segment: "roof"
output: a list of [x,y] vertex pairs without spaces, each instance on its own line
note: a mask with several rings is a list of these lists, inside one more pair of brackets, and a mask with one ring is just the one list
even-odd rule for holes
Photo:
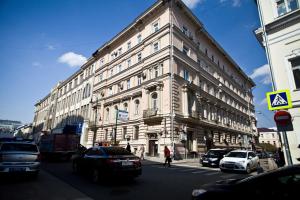
[[268,128],[259,128],[257,129],[259,133],[264,132],[278,132],[276,130]]

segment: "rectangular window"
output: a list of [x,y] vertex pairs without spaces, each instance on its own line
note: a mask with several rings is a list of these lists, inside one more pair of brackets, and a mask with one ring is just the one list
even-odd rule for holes
[[296,0],[275,0],[276,4],[278,16],[280,16],[292,11],[293,11],[299,8],[298,1]]
[[183,52],[185,55],[189,55],[189,48],[187,46],[183,45]]
[[127,133],[127,127],[123,127],[123,133],[122,135],[123,137],[122,136],[123,140],[126,139]]
[[189,71],[185,70],[184,71],[184,79],[188,81],[190,80],[189,73]]
[[141,85],[141,82],[142,78],[141,80],[141,75],[138,75],[138,85]]
[[131,42],[128,42],[127,45],[127,50],[131,49]]
[[121,72],[122,71],[122,67],[121,63],[118,67],[118,72]]
[[157,78],[159,75],[159,67],[158,66],[154,68],[154,78]]
[[154,53],[158,51],[159,51],[159,42],[155,42],[153,45],[153,51]]
[[159,29],[159,25],[158,21],[156,22],[154,22],[153,25],[153,32],[157,32]]
[[127,80],[127,89],[130,89],[130,80]]
[[135,140],[138,140],[139,136],[139,128],[140,127],[136,126],[134,128],[134,134],[133,137],[134,135],[133,139]]
[[295,86],[296,89],[300,89],[300,56],[296,58],[290,60],[292,68],[294,78]]
[[103,74],[102,72],[99,76],[99,81],[101,82],[103,79]]
[[118,54],[121,55],[122,53],[122,48],[119,48],[118,50]]
[[108,129],[105,129],[104,141],[105,140],[109,139],[108,138]]
[[142,37],[140,33],[137,37],[137,42],[139,45],[142,41]]
[[109,95],[111,96],[113,93],[112,87],[110,87],[109,90]]
[[142,60],[142,55],[143,54],[139,53],[137,55],[138,62],[141,62]]
[[127,62],[128,67],[132,66],[131,65],[131,59],[128,59]]
[[182,28],[182,32],[186,35],[188,35],[188,31],[189,32],[187,28],[188,27],[183,26]]
[[113,76],[114,72],[113,67],[110,72],[110,76]]

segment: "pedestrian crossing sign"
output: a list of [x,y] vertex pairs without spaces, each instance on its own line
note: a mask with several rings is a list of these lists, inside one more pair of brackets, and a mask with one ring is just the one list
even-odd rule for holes
[[269,110],[276,110],[292,108],[292,104],[289,90],[277,90],[279,91],[270,92],[266,93],[268,105]]

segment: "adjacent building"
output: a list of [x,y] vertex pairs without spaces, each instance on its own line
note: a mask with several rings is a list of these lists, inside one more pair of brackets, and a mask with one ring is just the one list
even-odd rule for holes
[[[300,113],[299,109],[300,105],[300,8],[299,10],[300,0],[257,0],[258,9],[261,22],[261,27],[256,30],[255,33],[260,42],[265,49],[271,71],[273,86],[273,90],[283,90],[287,89],[290,91],[292,100],[293,108],[288,110],[291,114],[294,131],[288,131],[287,134],[288,143],[283,145],[284,149],[289,146],[291,157],[291,164],[300,163],[297,159],[299,156],[299,150],[298,146],[300,143]],[[286,158],[289,157],[286,153],[288,152],[284,150]]]
[[259,139],[259,143],[263,143],[270,144],[277,148],[281,147],[281,139],[279,134],[276,130],[267,128],[258,128]]
[[[170,147],[177,158],[184,158],[191,154],[208,150],[206,149],[213,147],[251,148],[252,137],[257,134],[252,91],[254,83],[212,37],[205,29],[203,25],[185,5],[182,1],[178,0],[165,1],[159,0],[113,38],[95,51],[85,66],[93,66],[93,72],[89,83],[93,92],[86,101],[80,100],[81,108],[88,111],[84,113],[75,110],[75,116],[83,116],[87,121],[86,145],[91,147],[95,142],[102,143],[116,143],[124,147],[129,142],[133,152],[137,152],[141,145],[145,145],[146,155],[151,156],[158,156],[163,157],[163,150],[165,145]],[[67,99],[67,93],[57,99],[54,124],[59,124],[69,116],[73,116],[72,109],[67,107],[63,100]],[[118,120],[116,114],[121,111],[128,112],[128,120]],[[59,90],[68,90],[69,83],[81,73],[66,80]],[[84,88],[85,84],[80,82],[79,87]],[[86,105],[86,109],[82,106]]]

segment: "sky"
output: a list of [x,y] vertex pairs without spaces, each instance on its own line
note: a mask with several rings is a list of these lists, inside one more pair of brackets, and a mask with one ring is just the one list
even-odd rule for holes
[[[35,103],[47,95],[58,82],[67,78],[77,71],[80,67],[92,54],[98,48],[112,38],[155,2],[154,0],[44,0],[0,0],[0,7],[0,119],[18,120],[25,124],[33,121]],[[265,93],[272,90],[268,67],[264,49],[260,45],[253,32],[260,25],[257,8],[254,0],[183,0],[186,4],[204,25],[206,29],[244,71],[248,75],[255,81],[256,85],[253,91],[258,127],[274,127],[273,113],[267,110],[267,105],[265,97]]]

